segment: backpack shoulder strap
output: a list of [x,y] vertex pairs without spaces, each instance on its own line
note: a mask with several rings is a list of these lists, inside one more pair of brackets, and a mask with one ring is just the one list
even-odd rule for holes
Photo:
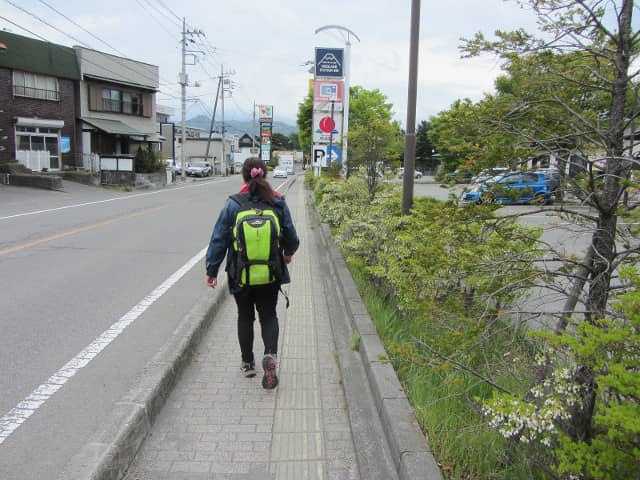
[[252,207],[251,203],[248,197],[242,194],[238,193],[235,194],[230,196],[229,198],[233,200],[240,205],[242,209],[247,209]]

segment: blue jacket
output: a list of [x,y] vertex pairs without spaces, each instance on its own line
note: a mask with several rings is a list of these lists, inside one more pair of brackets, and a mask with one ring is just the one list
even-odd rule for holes
[[[206,256],[206,272],[208,276],[217,277],[220,266],[226,255],[228,265],[233,254],[232,237],[232,231],[237,214],[241,207],[235,200],[228,198],[216,222],[210,241]],[[289,209],[283,196],[274,192],[274,207],[280,223],[282,239],[282,245],[284,256],[293,255],[299,247],[299,239],[296,232]],[[232,293],[236,293],[241,288],[229,278],[229,288]],[[291,278],[285,264],[282,283],[289,283]],[[259,201],[259,197],[253,197],[246,193],[241,193],[255,202]]]

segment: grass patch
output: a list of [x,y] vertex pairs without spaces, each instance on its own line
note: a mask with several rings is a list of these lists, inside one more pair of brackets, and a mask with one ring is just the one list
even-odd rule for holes
[[[493,388],[474,377],[440,366],[425,366],[417,361],[416,351],[406,352],[406,345],[413,343],[419,323],[403,317],[392,302],[384,299],[374,284],[356,268],[350,267],[351,272],[384,344],[390,360],[414,408],[419,422],[428,439],[442,470],[445,479],[466,479],[527,480],[547,477],[532,468],[528,459],[522,456],[512,458],[509,465],[504,464],[504,453],[507,446],[504,438],[486,425],[479,409],[478,399],[489,398],[494,392]],[[486,357],[503,356],[502,342],[496,341],[485,346]],[[448,340],[444,336],[451,335],[451,331],[434,329],[431,340],[435,343]],[[509,384],[508,374],[498,379]]]

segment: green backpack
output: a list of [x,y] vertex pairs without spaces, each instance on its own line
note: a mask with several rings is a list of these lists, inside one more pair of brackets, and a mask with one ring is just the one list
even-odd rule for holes
[[263,285],[281,281],[284,269],[284,260],[280,243],[281,231],[279,221],[273,206],[263,202],[256,203],[249,200],[245,195],[237,194],[230,197],[240,205],[240,209],[237,214],[232,231],[234,253],[229,270],[230,275],[241,287]]

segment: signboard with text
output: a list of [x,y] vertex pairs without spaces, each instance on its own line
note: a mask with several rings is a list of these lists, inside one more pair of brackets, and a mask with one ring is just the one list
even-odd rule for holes
[[342,111],[343,107],[343,96],[344,82],[341,80],[319,80],[315,82],[314,91],[314,110],[330,111],[332,101],[334,106],[334,111]]
[[344,50],[341,48],[324,48],[316,47],[315,52],[315,77],[323,77],[340,78],[344,77],[343,70],[343,56]]
[[259,108],[259,120],[262,121],[271,121],[273,118],[273,106],[271,105],[260,105]]
[[340,143],[342,138],[342,112],[334,112],[333,120],[330,113],[322,112],[314,112],[313,121],[313,143]]

